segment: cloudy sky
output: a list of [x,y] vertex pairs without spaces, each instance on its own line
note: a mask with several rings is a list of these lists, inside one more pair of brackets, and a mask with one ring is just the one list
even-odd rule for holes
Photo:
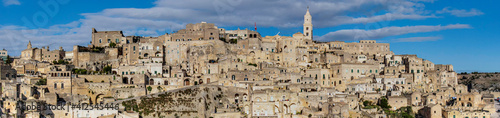
[[416,54],[420,57],[441,64],[453,64],[456,71],[467,71],[500,72],[499,49],[500,25],[499,18],[500,10],[495,6],[500,2],[492,0],[481,0],[477,1],[465,0],[315,0],[184,0],[180,2],[176,0],[143,0],[139,1],[117,0],[89,0],[85,1],[67,0],[40,0],[36,1],[20,0],[1,0],[0,10],[0,47],[8,50],[10,55],[19,56],[21,50],[25,49],[28,41],[32,41],[35,47],[50,46],[52,50],[60,46],[72,51],[72,45],[89,45],[92,27],[100,31],[105,30],[123,30],[125,35],[156,36],[173,32],[182,28],[189,23],[208,22],[227,29],[253,29],[256,22],[259,32],[264,36],[278,34],[288,36],[302,31],[303,16],[308,5],[313,18],[314,30],[314,40],[323,41],[339,41],[354,42],[367,39],[391,44],[391,50],[398,54]]

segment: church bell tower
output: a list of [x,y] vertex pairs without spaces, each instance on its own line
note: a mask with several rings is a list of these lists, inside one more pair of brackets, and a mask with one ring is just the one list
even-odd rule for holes
[[313,32],[312,17],[310,14],[309,9],[309,7],[307,7],[307,10],[305,16],[304,14],[304,18],[303,31],[306,38],[307,39],[311,39],[312,41]]

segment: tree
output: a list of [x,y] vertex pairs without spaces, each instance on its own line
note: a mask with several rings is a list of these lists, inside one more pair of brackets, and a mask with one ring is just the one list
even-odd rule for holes
[[373,102],[367,100],[363,101],[363,103],[364,106],[369,106],[373,104],[371,103]]
[[64,60],[61,59],[57,61],[54,61],[51,63],[56,64],[68,64],[68,62]]
[[147,89],[148,91],[152,91],[152,87],[150,86],[148,86]]
[[392,107],[388,104],[388,100],[385,98],[381,98],[380,103],[379,101],[379,106],[385,109],[388,109]]
[[65,61],[61,59],[59,61],[58,59],[58,64],[66,64],[66,61]]
[[237,39],[230,39],[229,43],[236,44],[237,43]]
[[112,42],[109,44],[109,47],[113,47],[112,48],[116,47],[116,44]]
[[87,70],[85,69],[73,69],[72,72],[76,74],[87,74]]
[[37,85],[46,85],[47,83],[47,79],[45,78],[43,78],[39,80],[34,84]]
[[7,56],[7,60],[5,60],[5,63],[8,64],[12,63],[11,57],[8,55]]
[[107,66],[103,68],[103,72],[106,73],[111,73],[112,67],[111,66]]
[[163,88],[159,86],[157,87],[158,91],[161,91]]

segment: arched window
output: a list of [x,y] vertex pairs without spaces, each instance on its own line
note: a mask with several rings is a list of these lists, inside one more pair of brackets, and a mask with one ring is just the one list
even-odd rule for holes
[[235,80],[235,75],[232,75],[232,80]]
[[57,89],[57,83],[54,83],[54,89]]
[[61,83],[61,89],[64,89],[64,83]]
[[102,39],[99,39],[99,43],[102,43]]
[[149,85],[154,85],[154,80],[152,79],[149,80]]

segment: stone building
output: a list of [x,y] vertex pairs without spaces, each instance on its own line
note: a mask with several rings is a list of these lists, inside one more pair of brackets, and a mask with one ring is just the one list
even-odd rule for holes
[[[362,102],[367,101],[378,102],[383,98],[387,98],[392,111],[405,107],[411,106],[414,113],[427,117],[479,117],[488,115],[494,108],[492,95],[468,90],[467,86],[458,84],[457,75],[452,65],[442,65],[408,54],[396,55],[391,51],[389,43],[378,43],[374,40],[361,40],[357,42],[334,41],[330,42],[320,42],[313,39],[313,27],[311,14],[307,8],[304,19],[302,32],[298,32],[290,36],[262,36],[259,32],[251,30],[226,30],[206,22],[187,24],[185,29],[155,37],[147,36],[125,36],[122,31],[99,31],[92,29],[92,41],[90,46],[74,46],[72,51],[58,50],[49,50],[49,47],[35,48],[29,42],[26,50],[22,51],[19,59],[14,59],[12,65],[2,64],[0,68],[2,97],[6,109],[1,113],[16,114],[21,113],[10,109],[15,101],[31,103],[35,100],[49,104],[63,104],[68,102],[97,104],[102,103],[118,103],[121,109],[107,112],[93,111],[54,111],[50,113],[43,111],[27,111],[26,116],[64,117],[69,115],[87,117],[101,116],[112,117],[230,117],[318,117],[386,117],[391,115],[375,109],[365,108]],[[70,63],[56,64],[50,62],[62,60]],[[47,79],[46,85],[42,85],[43,78]]]
[[3,49],[1,50],[0,51],[0,59],[2,59],[5,63],[7,61],[8,53],[8,51],[4,49]]

